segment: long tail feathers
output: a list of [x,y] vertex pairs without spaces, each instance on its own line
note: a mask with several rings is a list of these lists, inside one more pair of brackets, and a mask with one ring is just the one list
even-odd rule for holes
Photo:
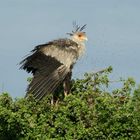
[[34,98],[40,100],[48,94],[51,93],[53,93],[58,86],[62,83],[69,71],[69,70],[66,66],[62,65],[50,74],[45,75],[41,76],[43,75],[38,75],[34,77],[27,90],[27,92],[26,96],[31,93],[32,95],[33,93]]

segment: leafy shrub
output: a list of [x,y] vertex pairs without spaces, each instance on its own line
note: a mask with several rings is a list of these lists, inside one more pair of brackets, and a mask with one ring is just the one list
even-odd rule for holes
[[[65,139],[70,140],[87,140],[91,139],[100,140],[115,140],[113,139],[126,140],[130,139],[139,140],[140,138],[140,87],[135,87],[135,82],[131,77],[126,80],[119,80],[123,83],[121,88],[110,90],[110,82],[108,75],[112,70],[111,66],[105,70],[94,73],[86,73],[84,79],[78,79],[73,81],[72,87],[71,94],[64,98],[60,98],[53,106],[51,103],[51,96],[48,96],[41,101],[35,101],[31,95],[26,99],[22,98],[13,100],[7,93],[3,93],[0,97],[0,140],[8,140],[6,139],[14,140],[18,139],[31,140],[46,140],[50,139],[55,140],[61,140]],[[60,94],[62,94],[60,90]]]

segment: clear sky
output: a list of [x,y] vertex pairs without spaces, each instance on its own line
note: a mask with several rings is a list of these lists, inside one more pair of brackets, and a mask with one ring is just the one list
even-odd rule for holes
[[57,38],[67,37],[66,33],[72,31],[72,22],[76,20],[79,25],[87,24],[87,28],[86,30],[88,37],[88,41],[86,44],[86,53],[84,57],[75,65],[74,72],[74,77],[81,77],[84,72],[89,72],[97,70],[102,69],[111,65],[113,66],[114,70],[111,77],[114,79],[121,77],[134,77],[140,84],[140,14],[140,0],[58,0],[1,0],[0,3],[0,91],[8,91],[12,97],[23,97],[25,94],[25,90],[27,86],[26,78],[31,76],[24,71],[19,69],[18,63],[22,60],[23,57],[29,53],[35,46]]

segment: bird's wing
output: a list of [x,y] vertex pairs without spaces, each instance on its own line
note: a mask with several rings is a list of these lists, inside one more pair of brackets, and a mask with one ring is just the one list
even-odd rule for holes
[[48,74],[48,71],[43,71],[43,73],[36,73],[33,78],[32,82],[29,84],[28,89],[27,96],[29,93],[33,94],[34,98],[39,100],[43,98],[45,96],[50,93],[53,93],[58,86],[62,83],[69,71],[69,70],[66,66],[62,65],[60,66],[56,69]]
[[51,93],[62,83],[66,76],[69,72],[70,71],[70,67],[74,62],[76,58],[75,57],[75,50],[72,48],[73,46],[69,44],[69,45],[65,42],[56,43],[52,42],[54,43],[50,43],[43,45],[41,45],[37,47],[33,50],[33,54],[24,59],[20,64],[22,64],[21,68],[26,70],[27,72],[31,72],[35,75],[34,76],[31,82],[28,87],[27,91],[27,95],[30,93],[32,93],[35,98],[40,100],[41,99],[46,95],[49,93]]
[[27,93],[26,96],[31,93],[34,97],[36,99],[41,99],[45,96],[50,93],[53,93],[57,87],[61,84],[70,70],[70,69],[61,63],[53,57],[49,56],[46,55],[41,52],[35,52],[35,53],[28,57],[22,61],[22,68],[28,71],[29,73],[31,70],[34,74],[34,76],[32,80],[27,89]]
[[60,40],[55,40],[51,42],[49,42],[46,44],[40,45],[36,47],[35,48],[33,51],[38,51],[38,50],[42,52],[44,54],[48,56],[54,57],[57,60],[63,64],[69,67],[72,63],[75,63],[78,57],[78,53],[77,52],[78,48],[78,44],[75,42],[69,39],[58,39]]

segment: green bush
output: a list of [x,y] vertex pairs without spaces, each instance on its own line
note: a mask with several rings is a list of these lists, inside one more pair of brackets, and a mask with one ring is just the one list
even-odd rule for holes
[[[90,74],[86,73],[84,78],[82,79],[73,80],[71,94],[64,98],[59,98],[53,106],[51,103],[51,96],[47,97],[41,101],[35,101],[31,95],[26,99],[17,99],[13,100],[7,93],[0,94],[0,140],[41,140],[91,140],[89,139],[98,140],[126,140],[130,139],[135,140],[140,140],[140,87],[135,87],[135,82],[131,77],[126,80],[121,79],[117,82],[123,83],[121,88],[111,90],[110,86],[112,81],[109,80],[108,75],[112,70],[110,67],[105,70]],[[61,91],[59,95],[62,95]]]

